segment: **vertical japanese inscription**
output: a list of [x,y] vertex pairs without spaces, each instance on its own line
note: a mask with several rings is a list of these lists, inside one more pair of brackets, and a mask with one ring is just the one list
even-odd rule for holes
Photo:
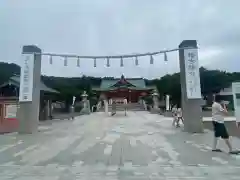
[[29,64],[28,66],[29,62],[29,56],[25,56],[27,57],[24,59],[24,68],[25,66],[24,70],[23,81],[24,85],[23,92],[23,99],[26,100],[28,99],[27,93],[28,95],[29,91],[29,85],[28,87],[29,79]]
[[185,67],[186,77],[186,85],[187,95],[188,99],[196,99],[201,98],[200,78],[199,74],[198,57],[198,53],[197,49],[188,49],[184,50]]
[[26,101],[32,101],[32,97],[33,81],[33,71],[34,59],[34,55],[32,54],[23,54],[23,59],[21,69],[20,87],[19,100],[23,102]]

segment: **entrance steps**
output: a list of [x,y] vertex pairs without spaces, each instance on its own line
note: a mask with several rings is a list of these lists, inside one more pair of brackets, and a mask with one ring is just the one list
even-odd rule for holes
[[[143,105],[138,103],[131,103],[127,104],[127,106],[123,104],[116,104],[116,111],[124,111],[126,106],[127,108],[127,110],[134,111],[143,111],[145,110]],[[112,109],[112,105],[109,104],[108,107],[109,111],[113,110]]]

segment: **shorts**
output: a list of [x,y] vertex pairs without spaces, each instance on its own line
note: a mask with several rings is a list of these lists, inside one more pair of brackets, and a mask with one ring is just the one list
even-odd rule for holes
[[224,123],[219,123],[215,121],[211,121],[213,122],[214,132],[214,136],[217,138],[221,137],[223,139],[229,139],[229,135],[226,128]]
[[183,122],[183,117],[181,116],[176,117],[179,119],[177,120],[182,120]]
[[240,128],[240,122],[237,122],[237,127]]

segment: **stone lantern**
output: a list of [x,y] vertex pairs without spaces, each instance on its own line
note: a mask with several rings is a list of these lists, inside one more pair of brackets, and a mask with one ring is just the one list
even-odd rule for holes
[[88,96],[85,90],[81,96],[83,101],[86,101]]
[[90,114],[90,103],[88,99],[87,100],[88,94],[86,92],[85,90],[81,96],[82,97],[83,109],[82,108],[81,113],[86,114]]
[[155,89],[153,93],[152,92],[153,104],[153,108],[154,110],[158,110],[159,108],[159,100],[158,99],[159,95],[157,91]]

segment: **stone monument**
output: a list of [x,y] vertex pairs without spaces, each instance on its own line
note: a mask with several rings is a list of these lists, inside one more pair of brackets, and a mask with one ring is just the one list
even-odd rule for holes
[[201,106],[203,105],[201,93],[200,78],[198,58],[198,52],[197,41],[195,40],[184,40],[179,46],[179,57],[180,71],[181,93],[181,102],[182,100],[181,107],[183,112],[184,124],[184,129],[186,132],[195,133],[202,133],[203,131],[202,113],[202,109]]
[[153,107],[151,111],[153,113],[160,113],[159,102],[159,98],[158,100],[159,95],[157,91],[155,89],[154,92],[152,94],[153,103]]
[[28,46],[23,46],[22,53],[21,69],[20,84],[19,101],[19,105],[20,107],[18,108],[17,117],[19,121],[19,124],[18,133],[23,134],[29,134],[36,133],[38,132],[39,116],[40,93],[41,69],[41,49],[36,46],[30,45],[26,45]]

